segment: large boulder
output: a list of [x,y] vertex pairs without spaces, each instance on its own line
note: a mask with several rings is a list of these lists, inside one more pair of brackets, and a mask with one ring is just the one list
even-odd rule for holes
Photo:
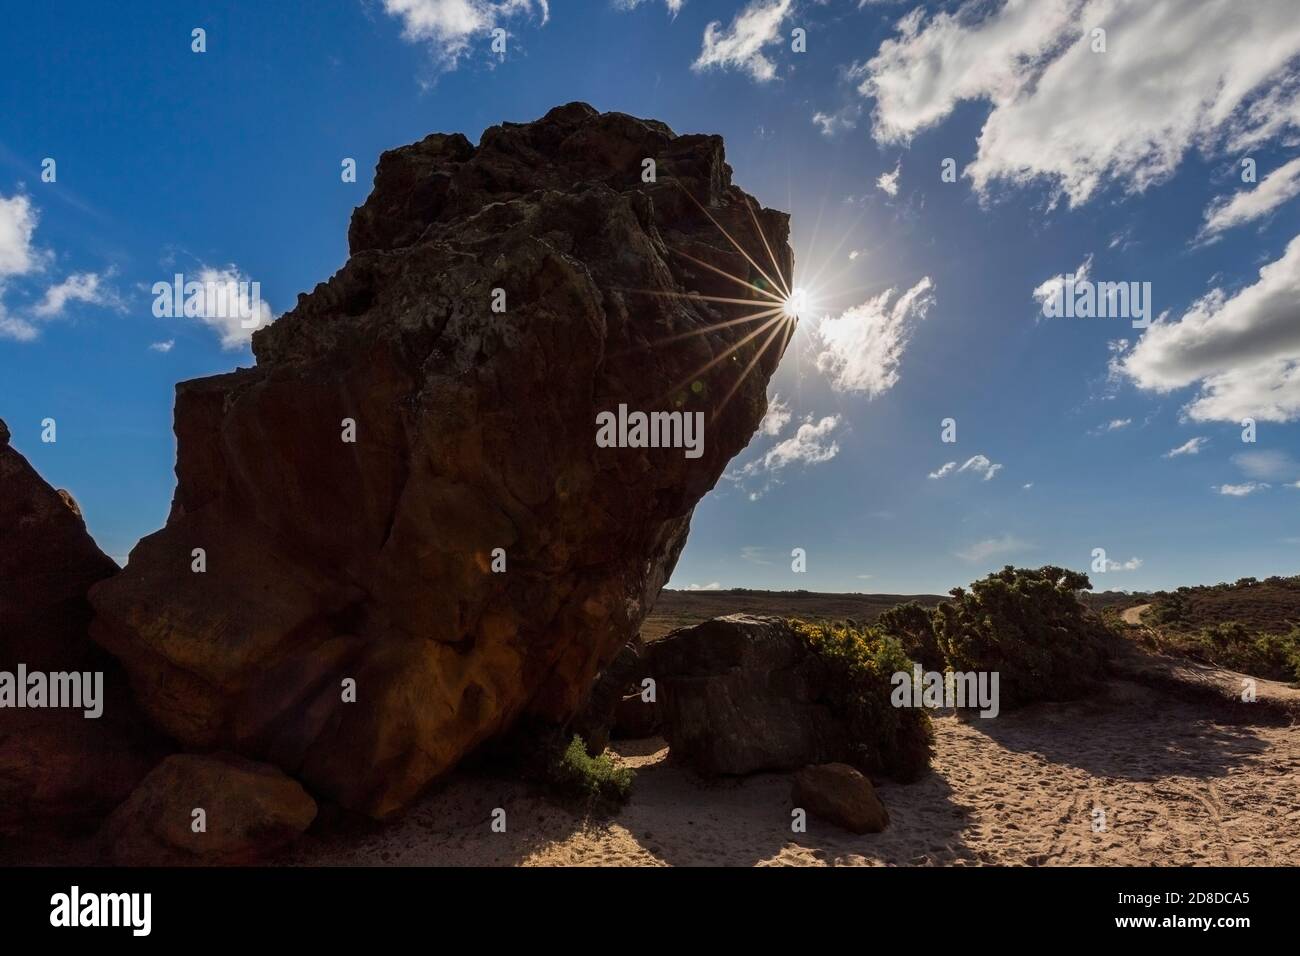
[[665,737],[673,755],[701,773],[738,775],[761,771],[786,771],[844,759],[849,750],[849,733],[829,701],[830,680],[825,663],[785,619],[738,614],[683,628],[647,645]]
[[160,743],[143,727],[117,663],[88,639],[86,631],[91,612],[86,596],[89,586],[118,572],[117,565],[94,544],[71,494],[52,488],[10,444],[10,429],[0,420],[0,671],[16,682],[20,674],[80,673],[99,683],[98,717],[87,717],[85,708],[0,708],[0,832],[38,824],[91,825],[124,799],[157,759]]
[[[322,796],[380,818],[396,811],[472,749],[525,715],[561,724],[577,712],[596,674],[637,631],[685,542],[693,508],[755,432],[766,407],[766,386],[793,328],[767,289],[791,276],[787,216],[761,208],[732,184],[720,137],[676,134],[662,124],[570,103],[534,123],[490,127],[476,148],[460,135],[436,135],[382,155],[370,199],[353,214],[348,264],[252,339],[257,367],[178,385],[175,415],[178,483],[167,525],[139,543],[123,573],[93,590],[94,637],[124,661],[142,705],[164,730],[192,749],[226,748],[279,765]],[[701,454],[678,447],[600,447],[596,417],[622,405],[630,412],[698,412],[704,424]],[[207,569],[192,571],[199,548]]]
[[318,806],[299,784],[274,767],[220,752],[213,755],[175,754],[166,758],[144,778],[127,800],[111,814],[100,835],[104,851],[114,865],[245,865],[260,861],[298,837],[314,821]]

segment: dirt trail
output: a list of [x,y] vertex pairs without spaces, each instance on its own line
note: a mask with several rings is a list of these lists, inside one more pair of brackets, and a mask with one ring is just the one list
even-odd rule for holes
[[1124,623],[1132,625],[1142,625],[1141,616],[1152,605],[1148,603],[1127,609],[1122,612],[1121,618]]

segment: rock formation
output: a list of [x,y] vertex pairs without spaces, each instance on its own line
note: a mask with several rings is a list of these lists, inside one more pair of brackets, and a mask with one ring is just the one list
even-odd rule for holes
[[314,820],[318,807],[301,786],[274,767],[226,754],[203,755],[173,754],[152,770],[124,803],[113,812],[100,835],[105,855],[115,865],[183,866],[188,865],[247,865],[261,860],[299,836]]
[[[693,507],[753,435],[766,408],[766,385],[793,328],[761,294],[791,276],[786,215],[761,208],[734,185],[718,136],[676,135],[662,124],[570,103],[534,123],[493,126],[475,147],[464,136],[436,134],[381,156],[372,194],[352,217],[347,265],[252,340],[257,367],[178,385],[175,415],[177,488],[166,527],[141,541],[124,572],[94,589],[94,637],[123,661],[143,708],[161,728],[190,749],[225,748],[278,765],[321,796],[380,818],[398,810],[465,754],[524,715],[560,723],[578,710],[596,674],[636,632],[685,542]],[[700,413],[703,449],[598,446],[597,415],[628,411]]]
[[828,700],[825,664],[783,619],[737,614],[678,630],[648,645],[651,671],[658,683],[659,708],[671,753],[705,775],[744,774],[760,771],[783,771],[844,759],[849,751],[849,734]]
[[53,489],[10,444],[10,429],[0,420],[0,671],[15,675],[20,664],[29,672],[98,672],[104,675],[100,717],[88,720],[81,709],[0,709],[0,828],[22,827],[38,821],[69,823],[94,820],[125,798],[157,757],[156,743],[143,734],[125,682],[114,661],[88,639],[86,631],[91,612],[85,596],[90,585],[116,573],[117,565],[101,552],[89,535],[74,499],[65,491]]

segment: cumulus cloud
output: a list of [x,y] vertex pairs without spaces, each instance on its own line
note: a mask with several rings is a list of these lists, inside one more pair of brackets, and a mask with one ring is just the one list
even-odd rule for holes
[[175,339],[168,339],[168,340],[151,343],[148,349],[165,354],[171,351],[175,344]]
[[1163,457],[1167,458],[1171,458],[1188,455],[1197,455],[1208,441],[1206,437],[1193,437],[1183,444],[1165,453]]
[[956,469],[957,465],[957,461],[949,461],[935,471],[928,474],[928,479],[941,479],[945,477]]
[[715,581],[704,585],[692,583],[686,586],[685,590],[690,591],[701,591],[720,590],[721,586],[720,582]]
[[901,158],[896,165],[892,172],[882,173],[876,181],[877,188],[884,192],[891,197],[897,196],[899,189],[899,181],[901,173]]
[[841,416],[834,415],[815,420],[810,416],[799,426],[794,435],[774,445],[760,457],[733,471],[726,473],[728,479],[741,483],[753,478],[763,481],[762,486],[750,492],[749,498],[755,501],[780,481],[780,473],[792,465],[810,466],[830,461],[838,455],[840,448],[833,435],[842,423]]
[[701,53],[691,68],[697,72],[713,68],[742,70],[759,82],[769,82],[776,77],[776,66],[763,50],[780,43],[783,38],[780,25],[791,10],[794,0],[752,0],[736,16],[729,27],[723,29],[721,21],[710,22],[705,29]]
[[903,354],[917,323],[923,319],[935,301],[933,281],[927,276],[899,296],[893,288],[835,317],[827,317],[813,330],[812,337],[818,351],[816,362],[818,369],[827,374],[835,390],[866,393],[872,399],[893,387],[899,379],[899,368]]
[[1300,416],[1300,235],[1291,241],[1280,258],[1260,268],[1258,281],[1232,295],[1217,287],[1196,302],[1177,322],[1158,319],[1116,367],[1140,388],[1164,393],[1199,384],[1199,394],[1185,407],[1185,414],[1194,421],[1238,421],[1247,416],[1263,421],[1288,422]]
[[402,37],[410,42],[427,44],[439,65],[445,69],[454,69],[468,49],[472,40],[478,36],[486,40],[491,30],[516,17],[537,14],[543,26],[549,18],[549,0],[383,0],[384,11],[402,21]]
[[955,551],[955,555],[963,560],[974,563],[984,561],[995,556],[1031,550],[1035,545],[1010,534],[1004,534],[1000,536],[984,539],[965,548]]
[[254,332],[274,321],[271,307],[260,295],[260,286],[255,287],[252,281],[233,264],[220,268],[205,265],[200,268],[197,279],[203,287],[199,314],[187,317],[196,319],[218,333],[223,350],[237,350],[248,346]]
[[93,272],[72,274],[61,281],[47,287],[42,297],[25,317],[13,314],[3,300],[8,282],[15,278],[40,274],[52,257],[36,248],[33,239],[38,221],[38,213],[27,196],[20,193],[8,198],[0,196],[0,337],[26,342],[34,341],[40,334],[39,322],[59,318],[69,302],[83,302],[116,309],[124,308],[115,292],[105,284],[103,276]]
[[[1221,150],[1228,143],[1280,132],[1289,122],[1250,112],[1258,102],[1272,96],[1278,105],[1295,106],[1288,67],[1300,53],[1300,26],[1293,0],[1259,0],[1245,5],[1206,0],[1117,4],[1114,0],[968,0],[959,7],[928,17],[920,6],[896,23],[896,32],[867,63],[854,68],[861,94],[874,100],[873,133],[881,143],[903,142],[948,117],[961,101],[984,101],[993,106],[978,136],[976,156],[964,171],[982,195],[998,180],[1016,185],[1045,179],[1078,206],[1111,181],[1134,193],[1170,176],[1190,149]],[[1093,29],[1105,30],[1106,52],[1094,52]]]
[[1225,484],[1212,487],[1220,495],[1236,497],[1244,497],[1267,489],[1271,486],[1266,483],[1252,481],[1240,484]]
[[37,213],[27,196],[20,193],[8,198],[0,196],[0,282],[11,276],[26,274],[38,268],[39,262],[32,241],[38,218]]
[[1267,215],[1300,193],[1300,158],[1295,158],[1270,173],[1252,189],[1242,190],[1229,197],[1220,197],[1212,202],[1205,212],[1205,220],[1200,233],[1202,240],[1214,237],[1226,230],[1257,220]]

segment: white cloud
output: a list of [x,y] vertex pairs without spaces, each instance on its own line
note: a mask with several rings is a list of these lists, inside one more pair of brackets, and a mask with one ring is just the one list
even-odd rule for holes
[[1225,484],[1212,487],[1218,494],[1227,496],[1242,497],[1250,495],[1269,488],[1268,483],[1252,482],[1240,484]]
[[1127,427],[1132,423],[1132,419],[1127,418],[1123,419],[1114,419],[1099,428],[1098,431],[1116,431]]
[[703,591],[720,590],[721,586],[720,582],[715,581],[710,583],[701,585],[693,583],[688,585],[684,590],[691,591]]
[[1205,212],[1205,221],[1200,232],[1201,239],[1212,237],[1226,230],[1262,218],[1300,193],[1300,158],[1295,158],[1269,174],[1254,188],[1238,191],[1230,197],[1220,197],[1212,202]]
[[1034,484],[1033,482],[1029,482],[1022,485],[1022,490],[1029,490],[1033,488]]
[[169,352],[173,349],[175,342],[174,338],[169,340],[151,343],[149,347],[150,350],[159,352],[164,354]]
[[781,481],[778,474],[790,465],[801,464],[806,466],[828,462],[839,454],[839,446],[832,436],[843,420],[839,415],[823,417],[815,422],[811,415],[799,426],[794,435],[776,444],[760,457],[725,475],[730,480],[740,483],[752,478],[766,479],[764,486],[749,493],[750,500],[756,500]]
[[1010,534],[1004,534],[1000,536],[986,539],[955,552],[956,556],[966,561],[974,563],[986,560],[994,556],[1033,549],[1034,545]]
[[1131,571],[1139,569],[1144,563],[1141,558],[1134,557],[1124,562],[1119,562],[1108,559],[1106,561],[1106,571],[1110,572],[1121,571]]
[[977,454],[969,459],[958,469],[958,473],[971,472],[982,475],[985,481],[990,480],[1004,467],[1000,464],[992,463],[984,454]]
[[1177,322],[1158,319],[1116,367],[1140,388],[1165,393],[1199,383],[1200,393],[1184,408],[1187,416],[1196,421],[1239,421],[1246,416],[1264,421],[1287,422],[1300,416],[1300,235],[1291,240],[1281,258],[1260,268],[1259,281],[1231,295],[1217,287],[1196,302]]
[[876,181],[877,187],[891,197],[897,196],[899,189],[899,180],[901,173],[901,158],[892,172],[882,173]]
[[[198,279],[203,285],[202,313],[193,317],[219,333],[222,349],[235,350],[246,347],[251,341],[253,333],[275,320],[269,303],[260,297],[260,292],[255,297],[253,282],[234,265],[218,268],[204,265],[199,271]],[[257,323],[245,328],[245,322],[251,323],[255,317]]]
[[96,273],[88,272],[70,275],[61,282],[47,289],[42,300],[33,309],[34,314],[45,319],[59,317],[69,301],[89,303],[102,307],[120,310],[125,308],[115,291],[105,285],[102,276]]
[[723,30],[721,21],[710,22],[705,29],[701,53],[692,66],[696,72],[712,68],[743,70],[758,82],[768,82],[776,77],[775,65],[764,52],[765,48],[782,42],[781,23],[791,10],[793,0],[753,0],[736,15],[729,28]]
[[20,193],[8,198],[0,197],[0,283],[7,277],[27,274],[39,267],[39,259],[32,244],[32,239],[37,223],[38,217],[27,196]]
[[[1190,149],[1221,150],[1227,140],[1278,132],[1287,125],[1250,112],[1260,97],[1276,96],[1290,107],[1288,66],[1300,52],[1300,23],[1293,0],[1122,2],[1115,0],[969,0],[953,12],[939,12],[926,21],[922,7],[904,16],[871,61],[854,69],[863,95],[875,100],[874,135],[882,143],[902,142],[945,119],[961,101],[986,101],[993,106],[978,136],[976,156],[964,172],[982,195],[997,180],[1019,185],[1045,178],[1078,206],[1105,183],[1115,181],[1128,191],[1139,191],[1170,176]],[[1092,51],[1094,27],[1106,30],[1106,52]]]
[[[615,0],[614,5],[617,9],[628,11],[635,9],[648,0]],[[685,0],[665,0],[665,4],[671,17],[675,18],[684,6]]]
[[861,111],[861,106],[855,105],[828,114],[820,111],[813,113],[812,122],[819,127],[821,134],[829,138],[842,131],[854,129]]
[[777,436],[793,416],[789,404],[781,400],[778,392],[769,399],[767,410],[759,426],[760,433],[770,436]]
[[1003,467],[1003,465],[991,462],[989,458],[982,454],[977,454],[969,459],[959,467],[955,461],[947,462],[935,471],[928,474],[929,479],[942,479],[951,474],[969,472],[982,475],[985,481],[992,479]]
[[32,308],[30,316],[18,316],[10,312],[3,301],[8,280],[41,272],[52,258],[48,253],[39,251],[32,242],[39,217],[28,196],[17,194],[9,198],[0,196],[0,337],[25,342],[33,341],[40,336],[40,327],[36,320],[48,320],[59,317],[69,301],[80,301],[117,309],[124,308],[116,294],[103,284],[101,275],[91,272],[74,274],[47,288],[42,299]]
[[890,389],[899,379],[899,364],[916,324],[923,319],[935,300],[932,280],[927,275],[900,296],[895,297],[896,290],[891,289],[835,317],[824,318],[811,334],[819,351],[815,360],[818,369],[830,376],[832,387],[839,391],[862,392],[873,398]]
[[1164,454],[1164,458],[1172,458],[1187,455],[1197,455],[1208,441],[1207,438],[1198,436],[1190,439],[1188,441]]
[[482,38],[485,48],[491,30],[514,17],[532,14],[536,8],[540,15],[540,22],[544,25],[549,17],[548,0],[436,0],[383,0],[384,11],[402,21],[402,37],[408,41],[427,43],[440,66],[446,69],[454,69],[474,38]]
[[760,460],[762,471],[778,471],[794,463],[816,464],[831,460],[838,454],[839,446],[830,436],[841,423],[840,415],[824,417],[815,423],[810,420],[801,424],[793,436],[779,443],[767,451]]
[[[1063,294],[1067,278],[1067,274],[1059,274],[1044,281],[1032,291],[1031,295],[1042,307],[1048,302],[1056,299]],[[1076,283],[1081,283],[1087,280],[1092,266],[1093,256],[1090,252],[1076,268],[1072,274]]]

